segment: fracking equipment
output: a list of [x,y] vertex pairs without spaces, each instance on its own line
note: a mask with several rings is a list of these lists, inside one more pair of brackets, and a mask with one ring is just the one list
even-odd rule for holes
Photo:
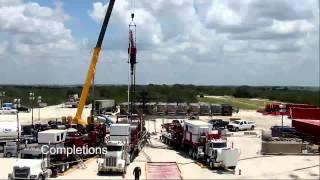
[[136,68],[136,62],[137,64],[136,57],[137,50],[136,45],[136,25],[134,21],[134,13],[131,13],[131,21],[129,25],[129,34],[128,57],[128,62],[130,65],[130,82],[128,86],[128,95],[129,113],[130,117],[132,117],[135,107],[135,90],[136,84],[135,86],[136,76],[136,72],[135,74]]
[[212,131],[212,125],[199,120],[185,120],[182,124],[179,120],[175,120],[171,123],[166,123],[161,126],[166,130],[162,132],[161,139],[164,143],[177,148],[182,148],[187,151],[188,155],[194,159],[208,164],[211,169],[217,167],[222,167],[228,169],[235,169],[235,168],[240,157],[240,150],[236,148],[227,147],[227,140],[218,133],[219,131]]

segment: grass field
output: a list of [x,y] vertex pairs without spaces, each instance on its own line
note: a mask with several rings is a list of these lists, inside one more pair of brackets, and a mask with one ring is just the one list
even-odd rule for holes
[[206,96],[202,98],[199,98],[198,96],[198,101],[201,102],[216,104],[222,104],[224,103],[229,104],[235,107],[237,107],[241,109],[256,110],[264,107],[266,103],[270,103],[274,102],[266,99],[255,99],[241,98],[237,98],[230,96]]

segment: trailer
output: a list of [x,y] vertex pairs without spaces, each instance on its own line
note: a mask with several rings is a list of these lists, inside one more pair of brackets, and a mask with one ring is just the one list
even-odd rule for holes
[[177,106],[176,114],[179,115],[186,115],[188,112],[188,107],[187,103],[178,103]]
[[316,120],[320,120],[320,108],[301,108],[295,107],[290,109],[290,115],[289,115],[291,119],[307,119]]
[[114,112],[115,110],[115,100],[111,99],[106,99],[104,100],[95,100],[95,110],[97,113],[98,114],[104,114],[108,112]]
[[170,115],[176,115],[177,111],[177,103],[168,103],[166,104],[167,110],[167,114]]
[[191,103],[190,102],[188,111],[190,115],[195,115],[195,116],[199,115],[200,109],[200,105],[197,103]]
[[167,108],[166,103],[159,102],[156,106],[156,111],[158,115],[165,115],[167,111]]
[[214,116],[221,116],[222,114],[222,108],[221,104],[211,104],[210,107],[211,111],[211,115]]
[[202,115],[206,115],[206,116],[210,115],[211,111],[210,113],[210,105],[206,103],[201,103],[200,106],[200,110],[199,114]]
[[[264,108],[262,109],[258,109],[257,112],[262,113],[264,115],[275,115],[273,116],[282,115],[289,115],[290,118],[290,110],[293,108],[301,108],[305,109],[312,108],[317,108],[316,106],[307,104],[303,104],[287,103],[277,103],[279,102],[275,103],[266,104]],[[282,113],[281,111],[281,107],[282,105],[284,109]]]
[[222,115],[225,116],[232,116],[233,111],[233,107],[231,105],[227,104],[221,104]]

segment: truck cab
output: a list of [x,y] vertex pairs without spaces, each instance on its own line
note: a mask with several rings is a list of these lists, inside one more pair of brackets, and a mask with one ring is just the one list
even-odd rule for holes
[[221,167],[225,168],[234,169],[235,168],[240,157],[240,150],[236,148],[233,148],[227,147],[227,141],[224,139],[215,139],[207,141],[207,142],[204,149],[205,152],[201,153],[203,159],[209,166],[212,169],[216,167]]
[[43,157],[41,153],[41,152],[38,151],[32,148],[32,149],[21,150],[21,158],[17,159],[13,166],[12,172],[8,174],[8,178],[9,180],[14,179],[45,179],[49,178],[52,174],[52,170],[48,168],[48,159]]
[[98,167],[98,173],[100,174],[104,172],[118,172],[125,173],[127,164],[131,161],[129,155],[126,150],[126,144],[120,141],[108,141],[106,145],[107,149],[107,154],[102,155],[101,157],[97,159]]

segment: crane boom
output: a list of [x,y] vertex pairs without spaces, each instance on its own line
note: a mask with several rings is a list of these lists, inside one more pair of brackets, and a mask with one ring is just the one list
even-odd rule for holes
[[82,89],[79,105],[77,109],[76,115],[74,119],[75,123],[85,126],[87,125],[87,121],[81,119],[81,118],[85,104],[91,84],[94,75],[97,62],[98,61],[101,48],[102,44],[109,21],[112,11],[115,1],[116,0],[110,0],[102,26],[100,32],[97,42],[97,43],[93,51],[93,52],[90,65],[87,74],[84,85]]

